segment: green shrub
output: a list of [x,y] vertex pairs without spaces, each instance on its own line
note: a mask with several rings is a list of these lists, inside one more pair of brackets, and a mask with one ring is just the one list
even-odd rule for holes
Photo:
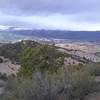
[[1,57],[0,59],[0,63],[3,63],[3,59]]
[[96,64],[89,64],[85,66],[86,70],[88,70],[90,73],[95,75],[96,76],[100,76],[100,64],[98,63]]
[[0,73],[0,79],[3,80],[7,80],[7,75],[2,73]]
[[6,100],[71,100],[77,98],[81,100],[83,99],[85,95],[92,91],[95,82],[94,81],[94,76],[90,76],[92,75],[86,70],[82,69],[78,69],[73,66],[68,66],[66,67],[61,68],[55,73],[51,74],[46,72],[46,73],[37,72],[34,73],[31,79],[29,78],[16,78],[10,77],[8,81],[7,87],[6,88],[6,92],[3,97]]
[[35,71],[39,71],[43,72],[47,71],[52,72],[56,72],[58,68],[59,69],[64,63],[64,57],[65,57],[63,53],[58,52],[53,46],[45,45],[43,45],[39,47],[33,48],[26,45],[24,45],[23,49],[20,55],[21,68],[19,74],[23,76],[32,76],[32,75]]

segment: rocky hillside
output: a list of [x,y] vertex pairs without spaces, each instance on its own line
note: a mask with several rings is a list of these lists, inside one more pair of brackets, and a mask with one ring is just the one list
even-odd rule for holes
[[[18,63],[19,64],[18,54],[22,51],[22,48],[24,44],[26,44],[31,47],[36,48],[34,47],[39,47],[40,46],[44,44],[42,44],[34,41],[28,40],[24,40],[24,41],[13,43],[6,43],[2,44],[1,42],[0,47],[0,56],[2,56],[6,58],[8,58],[14,63]],[[78,54],[75,53],[79,51],[67,49],[62,47],[59,48],[59,46],[55,46],[55,48],[61,52],[62,52],[66,54],[65,61],[64,63],[67,65],[68,65],[72,64],[70,65],[77,64],[75,65],[82,63],[87,63],[92,62],[92,61],[88,59],[88,56],[86,60],[86,57],[83,57],[87,54],[86,53],[82,53],[83,56],[80,56],[79,52]]]

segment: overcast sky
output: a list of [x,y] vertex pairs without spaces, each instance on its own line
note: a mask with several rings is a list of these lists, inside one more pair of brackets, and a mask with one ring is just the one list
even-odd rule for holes
[[0,27],[7,26],[15,26],[31,28],[38,29],[53,29],[70,30],[100,30],[100,0],[0,0]]

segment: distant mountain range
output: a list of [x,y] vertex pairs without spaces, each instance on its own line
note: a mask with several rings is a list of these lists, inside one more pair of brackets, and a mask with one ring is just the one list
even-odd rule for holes
[[85,41],[100,41],[100,31],[69,31],[55,30],[30,30],[32,29],[28,30],[27,29],[25,30],[21,29],[17,30],[14,30],[13,27],[11,30],[7,30],[3,31],[5,30],[2,31],[1,29],[0,34],[0,39],[3,39],[1,40],[5,39],[9,40],[13,39],[13,41],[16,37],[16,39],[19,38],[17,39],[25,38],[29,37],[27,38],[31,39],[35,37],[41,38],[52,39],[61,39],[70,40]]

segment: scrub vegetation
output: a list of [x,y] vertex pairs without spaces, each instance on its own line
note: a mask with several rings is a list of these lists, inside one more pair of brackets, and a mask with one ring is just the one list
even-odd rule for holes
[[83,65],[85,64],[73,65],[65,65],[64,63],[64,59],[66,56],[65,54],[60,52],[56,50],[54,46],[50,45],[44,45],[44,44],[37,46],[33,47],[29,45],[25,44],[24,43],[21,47],[21,51],[17,54],[18,61],[20,62],[21,66],[16,76],[14,75],[7,76],[5,90],[5,92],[1,95],[0,100],[83,100],[85,96],[94,91],[95,91],[96,85],[95,77],[99,75],[100,75],[100,64],[91,64]]

